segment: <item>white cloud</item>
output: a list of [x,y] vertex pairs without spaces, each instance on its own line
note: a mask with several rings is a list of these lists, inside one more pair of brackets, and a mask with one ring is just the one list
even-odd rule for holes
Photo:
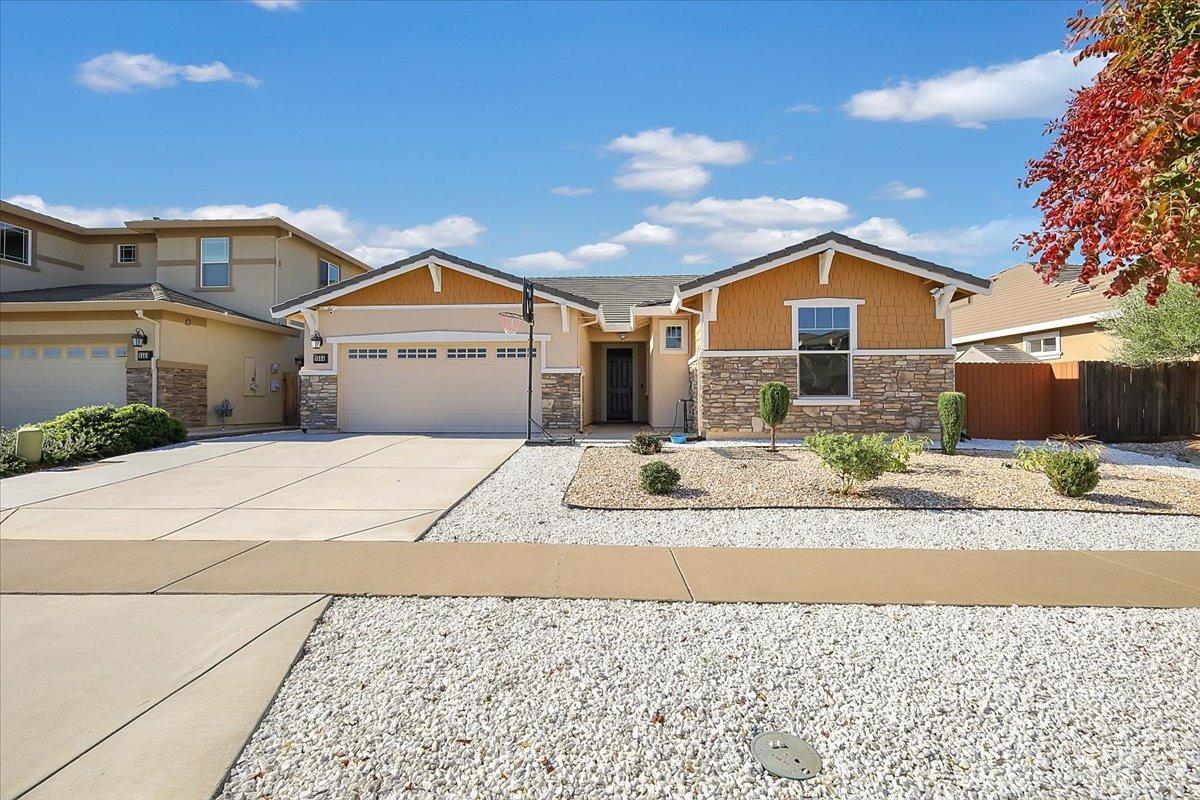
[[165,61],[152,53],[132,54],[116,50],[83,62],[78,68],[77,79],[84,86],[99,93],[130,92],[139,88],[161,89],[176,85],[181,78],[186,81],[201,83],[223,81],[237,82],[252,87],[257,87],[261,81],[247,74],[235,72],[220,61],[200,65],[176,64]]
[[248,0],[253,4],[263,9],[270,11],[275,11],[286,10],[290,11],[299,10],[300,6],[300,0]]
[[509,268],[519,271],[535,271],[539,270],[566,271],[583,269],[584,265],[580,262],[572,259],[557,251],[543,251],[505,259],[505,263]]
[[923,199],[927,197],[927,191],[921,187],[911,187],[900,181],[893,180],[884,185],[878,192],[879,196],[887,199],[902,200],[908,200]]
[[790,162],[795,159],[794,155],[789,154],[777,158],[769,159],[763,159],[762,163],[766,165],[777,165]]
[[619,189],[654,191],[670,194],[686,194],[697,190],[707,184],[711,175],[702,165],[734,165],[746,162],[751,156],[750,148],[743,142],[736,140],[718,141],[704,135],[688,133],[676,134],[673,128],[665,127],[618,137],[608,144],[606,149],[631,156],[622,166],[623,171],[614,178],[614,183]]
[[556,195],[571,197],[578,197],[587,195],[593,193],[595,190],[589,187],[577,187],[566,185],[552,188],[550,192]]
[[167,219],[243,219],[279,217],[375,267],[406,257],[416,251],[433,248],[439,249],[474,245],[486,228],[470,217],[454,214],[434,222],[401,229],[389,226],[370,226],[352,219],[347,212],[326,205],[297,209],[278,203],[250,204],[214,204],[196,207],[134,208],[120,206],[85,208],[47,203],[38,195],[16,195],[6,199],[19,206],[88,227],[121,226],[126,221],[158,216]]
[[994,220],[978,225],[920,232],[910,232],[894,218],[871,217],[859,224],[843,229],[843,233],[891,249],[911,254],[934,253],[956,257],[960,263],[969,263],[972,258],[1011,250],[1012,243],[1019,235],[1032,229],[1033,221],[1008,218]]
[[677,239],[677,232],[671,228],[642,221],[636,224],[631,228],[613,237],[613,241],[630,244],[667,245],[673,244]]
[[813,237],[823,232],[821,228],[786,229],[757,228],[748,230],[732,229],[713,232],[705,238],[705,242],[717,249],[736,256],[747,258],[761,255],[787,247]]
[[687,265],[691,266],[695,265],[708,264],[712,262],[711,257],[705,253],[695,253],[693,254],[685,254],[682,258],[682,262]]
[[894,87],[858,92],[843,107],[851,116],[871,120],[897,120],[909,122],[939,118],[946,118],[959,127],[982,129],[987,121],[1028,118],[1046,119],[1060,115],[1071,90],[1087,84],[1104,65],[1101,59],[1089,58],[1076,67],[1073,62],[1076,53],[1055,50],[1024,60],[980,68],[970,67],[915,82],[904,80]]
[[849,217],[849,208],[843,203],[825,198],[803,197],[790,199],[762,196],[757,198],[729,199],[707,197],[695,202],[676,201],[663,206],[653,206],[646,209],[647,215],[660,222],[714,228],[722,228],[732,224],[753,227],[772,227],[794,225],[812,225],[842,221]]
[[601,242],[579,246],[570,252],[570,258],[578,261],[591,262],[597,262],[613,260],[628,255],[628,249],[625,245],[613,242]]
[[822,109],[821,106],[807,103],[799,103],[784,109],[784,113],[793,114],[803,113],[806,114],[811,114],[820,113]]

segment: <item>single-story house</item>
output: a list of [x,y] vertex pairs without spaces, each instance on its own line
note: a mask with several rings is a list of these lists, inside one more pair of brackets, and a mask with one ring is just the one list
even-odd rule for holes
[[286,298],[366,272],[370,266],[280,219],[206,220],[141,220],[110,228],[85,227],[0,201],[0,425],[7,427],[43,420],[80,405],[145,401],[165,408],[191,428],[221,422],[214,409],[227,398],[235,408],[231,423],[280,423],[284,418],[286,389],[294,382],[303,350],[298,329],[270,318],[270,306]]
[[[548,429],[578,430],[597,422],[641,422],[660,429],[682,427],[685,406],[692,430],[711,438],[761,435],[757,392],[765,381],[783,381],[792,389],[794,407],[782,431],[789,436],[824,430],[937,432],[937,395],[954,387],[954,354],[949,309],[951,301],[989,292],[988,280],[832,232],[720,271],[700,276],[535,278],[533,416]],[[301,423],[304,428],[355,431],[524,431],[526,422],[527,348],[525,337],[502,331],[501,314],[520,310],[522,278],[437,250],[430,250],[276,305],[271,313],[305,329],[304,367],[301,371]]]
[[1085,284],[1079,283],[1080,266],[1068,266],[1060,270],[1053,281],[1046,283],[1031,263],[1023,263],[991,276],[992,292],[987,295],[971,295],[951,305],[954,331],[953,344],[961,353],[975,345],[1002,345],[1016,348],[1040,361],[1107,360],[1111,355],[1112,335],[1096,326],[1100,320],[1113,313],[1114,300],[1105,296],[1113,275],[1102,275]]

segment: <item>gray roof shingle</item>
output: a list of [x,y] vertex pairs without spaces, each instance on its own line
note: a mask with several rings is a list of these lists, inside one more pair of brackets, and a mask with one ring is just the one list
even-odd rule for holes
[[171,302],[217,313],[278,326],[275,322],[233,310],[164,286],[159,283],[143,284],[86,284],[51,287],[0,293],[0,303],[33,302],[56,303],[61,302],[116,301]]

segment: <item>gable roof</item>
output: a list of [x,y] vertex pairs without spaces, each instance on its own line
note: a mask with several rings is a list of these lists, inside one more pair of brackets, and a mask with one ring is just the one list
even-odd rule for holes
[[171,303],[185,306],[205,312],[210,316],[234,317],[238,321],[252,322],[295,333],[278,323],[233,310],[164,286],[158,282],[145,284],[82,284],[4,292],[0,294],[0,305],[35,303],[43,304],[58,303],[115,302],[131,304],[152,303]]
[[1039,359],[1015,346],[1007,344],[981,344],[972,345],[958,354],[955,359],[956,363],[1039,363]]
[[604,330],[632,330],[634,308],[670,304],[676,285],[699,277],[694,275],[654,275],[649,276],[581,276],[534,278],[535,283],[575,294],[599,303],[599,312]]
[[[310,308],[322,301],[328,301],[381,281],[427,265],[447,266],[520,291],[524,278],[433,249],[429,249],[415,255],[326,287],[293,298],[271,308],[272,315],[278,318],[297,313],[305,308]],[[535,295],[592,313],[599,312],[599,303],[564,290],[554,288],[535,279],[534,284]]]
[[990,336],[1033,332],[1069,324],[1082,324],[1093,321],[1112,311],[1114,300],[1103,295],[1112,282],[1113,274],[1100,276],[1087,285],[1079,283],[1080,265],[1068,265],[1061,270],[1048,285],[1030,263],[1021,263],[992,276],[993,291],[990,295],[952,303],[951,308],[954,343],[985,339]]
[[831,231],[791,246],[710,274],[699,277],[680,285],[678,291],[680,298],[691,296],[702,292],[825,250],[831,249],[935,280],[955,287],[967,293],[987,293],[990,288],[989,280],[879,246],[835,232]]

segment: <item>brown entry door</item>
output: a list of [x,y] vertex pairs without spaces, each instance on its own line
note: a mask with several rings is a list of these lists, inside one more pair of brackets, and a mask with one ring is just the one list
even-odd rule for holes
[[611,348],[607,350],[606,361],[607,389],[607,412],[606,419],[611,422],[633,421],[633,353],[631,348]]

